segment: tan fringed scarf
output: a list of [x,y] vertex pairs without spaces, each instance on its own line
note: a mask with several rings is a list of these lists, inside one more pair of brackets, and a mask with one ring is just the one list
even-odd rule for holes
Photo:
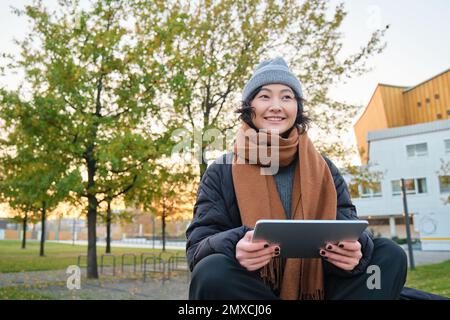
[[[233,181],[237,200],[243,225],[254,228],[256,223],[260,219],[287,219],[278,193],[273,175],[262,175],[260,169],[267,166],[267,161],[258,157],[256,165],[252,162],[253,157],[249,159],[249,155],[258,154],[262,147],[269,156],[279,154],[279,163],[282,167],[288,165],[298,157],[293,184],[291,204],[291,213],[292,219],[318,220],[332,220],[336,219],[337,198],[333,178],[325,161],[313,145],[306,133],[300,134],[300,128],[294,128],[286,139],[263,130],[257,133],[245,123],[240,129],[235,140],[232,170]],[[324,299],[323,269],[321,259],[288,259],[283,263],[281,257],[276,257],[260,271],[263,279],[275,292],[279,292],[281,298],[291,300]],[[278,147],[270,145],[273,136],[278,142]],[[250,138],[248,129],[255,133],[254,138]]]

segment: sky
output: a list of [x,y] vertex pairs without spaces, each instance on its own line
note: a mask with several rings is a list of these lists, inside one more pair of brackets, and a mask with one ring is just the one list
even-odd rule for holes
[[342,30],[345,36],[345,44],[350,53],[358,49],[360,45],[367,41],[374,27],[390,26],[385,36],[387,47],[383,52],[370,60],[371,72],[352,80],[345,84],[337,84],[330,94],[335,99],[363,105],[367,105],[378,83],[383,83],[404,86],[412,86],[430,78],[439,73],[450,68],[450,1],[446,0],[380,0],[376,1],[362,0],[346,0],[345,2],[348,13],[347,17],[344,21]]
[[[330,92],[331,97],[337,100],[366,106],[378,82],[383,83],[406,86],[417,84],[445,70],[450,68],[450,36],[448,30],[450,30],[450,1],[446,0],[344,0],[345,6],[348,14],[343,23],[342,31],[344,35],[344,52],[353,53],[368,40],[371,32],[377,28],[389,24],[390,27],[385,37],[388,46],[383,53],[372,58],[369,64],[372,70],[365,75],[352,79],[346,83],[337,83]],[[12,41],[13,37],[21,38],[27,30],[27,24],[25,18],[16,16],[8,9],[11,5],[19,8],[32,2],[31,0],[0,0],[0,51],[16,52]],[[1,81],[12,85],[17,83],[17,79],[10,79]],[[52,4],[57,0],[46,0],[45,3]],[[331,3],[338,3],[338,0],[332,0]]]
[[[364,75],[349,80],[345,83],[336,83],[328,95],[335,100],[366,106],[370,99],[378,83],[406,86],[412,86],[430,78],[437,74],[450,68],[450,0],[344,0],[345,6],[348,13],[341,30],[344,36],[344,53],[354,53],[369,39],[370,35],[375,29],[390,25],[385,38],[388,46],[383,53],[370,59],[369,65],[372,70]],[[29,0],[0,0],[0,52],[18,53],[11,39],[23,37],[27,30],[27,21],[22,17],[16,17],[8,7],[13,6],[21,8],[33,1]],[[18,82],[18,77],[11,76],[0,80],[0,85],[16,86]],[[355,142],[352,129],[347,137]],[[45,3],[50,5],[57,0],[45,0]],[[331,0],[332,3],[342,2],[337,0]]]
[[[359,48],[365,44],[374,30],[389,25],[385,38],[387,45],[386,49],[380,54],[370,59],[368,65],[372,70],[361,76],[353,78],[344,83],[336,83],[329,92],[329,96],[338,101],[356,104],[362,107],[358,116],[353,119],[353,124],[368,103],[378,83],[406,86],[413,86],[436,75],[450,68],[450,0],[344,0],[345,8],[348,13],[343,23],[341,30],[343,34],[343,55],[357,52]],[[33,0],[0,0],[0,51],[18,53],[12,41],[13,37],[21,39],[27,31],[27,21],[22,17],[15,16],[9,9],[10,5],[21,8]],[[0,79],[0,85],[5,84],[12,87],[17,85],[20,76]],[[44,0],[45,4],[52,5],[58,0]],[[354,141],[353,130],[349,130],[349,139]],[[330,0],[332,5],[342,2],[338,0]]]

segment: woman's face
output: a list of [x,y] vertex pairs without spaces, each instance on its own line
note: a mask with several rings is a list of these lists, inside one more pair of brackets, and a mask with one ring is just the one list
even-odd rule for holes
[[294,125],[296,119],[298,106],[293,90],[288,86],[281,84],[270,84],[262,87],[261,91],[256,94],[255,98],[251,101],[251,105],[254,109],[255,115],[251,122],[259,129],[278,130],[280,135],[284,133]]

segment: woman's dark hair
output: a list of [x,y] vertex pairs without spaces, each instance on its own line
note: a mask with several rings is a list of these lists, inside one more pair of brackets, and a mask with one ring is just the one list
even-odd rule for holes
[[[255,97],[261,90],[263,86],[260,86],[253,91],[246,100],[243,100],[241,105],[235,112],[239,114],[239,119],[246,123],[252,128],[257,131],[258,130],[254,125],[251,118],[255,116],[255,112],[253,107],[251,107],[251,102]],[[304,99],[299,96],[294,91],[295,98],[297,102],[298,109],[297,110],[297,116],[295,122],[301,129],[301,133],[305,132],[309,129],[309,125],[312,120],[305,114],[303,106],[304,106]]]

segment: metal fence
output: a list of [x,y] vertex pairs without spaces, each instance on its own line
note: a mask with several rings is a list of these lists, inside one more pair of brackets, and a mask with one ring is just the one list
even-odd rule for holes
[[[117,270],[118,266],[117,262],[120,258],[120,274],[124,276],[127,266],[131,267],[134,274],[142,273],[142,278],[144,282],[147,281],[148,277],[151,275],[159,274],[163,283],[178,272],[186,272],[188,282],[190,279],[190,272],[186,255],[178,253],[173,254],[168,252],[160,251],[162,252],[143,252],[138,255],[134,253],[125,253],[120,255],[108,254],[102,254],[100,257],[100,274],[106,274],[107,268],[111,270],[110,275],[117,276]],[[77,265],[81,268],[87,268],[87,255],[84,254],[77,257]],[[138,269],[138,263],[139,265],[139,272]]]

